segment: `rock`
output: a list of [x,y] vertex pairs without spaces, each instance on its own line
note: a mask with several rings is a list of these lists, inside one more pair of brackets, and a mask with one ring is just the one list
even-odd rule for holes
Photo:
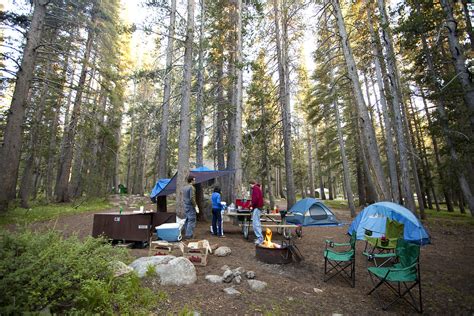
[[114,261],[110,263],[111,268],[113,269],[113,273],[114,277],[117,277],[122,275],[127,274],[133,271],[134,270],[133,268],[128,266],[124,263],[120,261]]
[[223,281],[223,277],[218,275],[206,275],[205,279],[212,283],[222,283]]
[[230,283],[234,277],[233,272],[230,270],[226,270],[223,275],[223,281],[226,283]]
[[165,264],[158,265],[156,268],[156,274],[159,276],[161,285],[187,285],[195,283],[197,279],[196,270],[192,262],[186,258],[182,257],[177,257]]
[[293,301],[295,299],[293,297],[289,296],[288,299],[289,301]]
[[262,281],[256,280],[247,280],[248,283],[252,291],[259,292],[263,290],[267,285],[267,283]]
[[227,265],[223,265],[221,268],[221,270],[226,271],[226,270],[230,270],[230,267]]
[[242,278],[239,274],[238,276],[234,276],[234,279],[233,279],[236,284],[240,284],[242,280]]
[[239,267],[233,270],[234,274],[236,274],[236,272],[240,272],[239,275],[245,273],[245,269],[243,267]]
[[138,276],[141,278],[145,276],[148,269],[148,266],[152,266],[155,267],[161,264],[166,264],[177,257],[173,256],[153,256],[151,257],[143,257],[139,258],[132,262],[129,266],[130,267],[137,272]]
[[215,250],[215,255],[222,257],[227,256],[231,254],[231,250],[230,248],[225,246],[221,246]]
[[247,279],[254,279],[255,277],[255,272],[251,271],[247,271],[246,274]]
[[240,295],[241,293],[239,291],[232,287],[227,288],[223,289],[224,292],[230,295]]
[[324,291],[321,289],[317,288],[313,288],[314,292],[317,293],[321,293]]

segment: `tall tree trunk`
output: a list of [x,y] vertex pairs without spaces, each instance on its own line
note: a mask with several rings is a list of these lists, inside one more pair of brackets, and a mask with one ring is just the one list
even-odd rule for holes
[[395,124],[395,135],[397,140],[400,171],[401,193],[406,207],[415,213],[416,211],[416,206],[413,195],[410,180],[410,175],[409,160],[407,148],[407,141],[404,134],[403,121],[401,110],[404,106],[403,101],[403,97],[401,91],[401,87],[398,82],[398,71],[396,63],[395,54],[393,46],[393,42],[385,7],[385,0],[378,0],[378,6],[380,15],[382,34],[382,44],[385,48],[387,56],[387,61],[388,75],[390,78],[391,89],[393,102],[392,107]]
[[230,137],[231,145],[230,143],[228,168],[236,171],[230,178],[229,186],[230,200],[234,201],[238,193],[241,189],[242,181],[242,159],[241,155],[242,149],[242,115],[243,111],[242,104],[242,27],[242,0],[236,0],[235,21],[236,19],[235,34],[235,45],[236,43],[235,53],[234,78],[232,87],[233,91],[232,97],[233,119],[233,124],[231,124]]
[[335,12],[340,40],[346,63],[348,74],[351,81],[354,94],[358,110],[358,119],[362,128],[362,136],[367,149],[368,158],[370,167],[373,172],[378,191],[380,200],[390,200],[390,191],[386,181],[381,162],[375,135],[368,113],[368,110],[363,97],[355,62],[345,26],[344,21],[338,0],[331,0],[331,2]]
[[25,208],[29,208],[28,201],[31,195],[33,183],[33,179],[34,163],[37,158],[38,145],[39,141],[39,132],[41,123],[43,119],[43,114],[45,110],[45,104],[47,95],[49,91],[49,80],[52,67],[52,62],[48,62],[45,72],[45,80],[42,86],[39,101],[34,112],[33,118],[31,122],[30,137],[28,152],[28,157],[26,161],[20,185],[19,194],[21,201],[21,207]]
[[338,138],[342,161],[343,165],[344,185],[344,190],[347,196],[351,217],[355,217],[355,207],[354,203],[352,190],[351,186],[350,171],[345,149],[341,123],[339,112],[337,105],[337,103],[334,99],[333,104],[335,113],[337,128]]
[[[285,32],[287,21],[283,17],[283,21],[280,21],[279,12],[280,10],[278,0],[273,0],[273,6],[275,22],[275,37],[277,53],[279,81],[279,98],[282,115],[283,135],[285,162],[286,196],[287,200],[287,208],[290,209],[296,201],[293,171],[291,132],[291,125],[290,104],[288,86],[287,80],[288,76],[288,71],[287,67],[288,63],[287,56],[288,53],[287,40]],[[280,24],[281,22],[284,28],[283,41],[280,37]],[[285,7],[283,15],[285,16],[286,9]]]
[[202,166],[204,163],[204,153],[203,155],[204,147],[204,103],[204,36],[204,26],[206,11],[205,0],[200,0],[201,4],[201,15],[200,28],[199,43],[198,62],[197,85],[196,112],[196,162],[197,166]]
[[[457,35],[458,33],[457,27],[458,23],[453,14],[453,7],[450,0],[439,0],[446,17],[444,24],[448,31],[448,41],[451,54],[457,77],[461,85],[463,92],[463,98],[469,114],[471,129],[474,130],[474,82],[467,66],[465,57]],[[466,199],[472,213],[474,213],[474,197],[471,196],[472,200]]]
[[311,126],[307,126],[307,138],[308,158],[308,173],[310,189],[310,197],[314,197],[315,195],[315,190],[314,171],[313,160],[312,139],[310,130]]
[[318,156],[319,151],[318,144],[317,135],[315,135],[315,154],[314,154],[317,170],[319,181],[319,185],[320,191],[319,198],[323,200],[326,200],[326,196],[325,194],[323,178],[322,174],[322,170],[320,160]]
[[174,47],[175,22],[176,12],[176,0],[171,0],[170,17],[168,32],[168,42],[166,52],[166,70],[164,81],[164,88],[161,123],[160,142],[158,149],[158,178],[167,178],[167,168],[168,146],[168,135],[169,117],[169,113],[171,90],[172,70]]
[[[433,145],[433,149],[435,158],[436,166],[440,179],[445,179],[445,172],[443,171],[436,136],[431,130],[431,137]],[[449,213],[454,211],[452,203],[446,187],[442,182],[442,190]],[[420,88],[421,93],[428,124],[431,128],[433,125],[429,111],[427,105],[426,98],[422,89]],[[436,101],[441,103],[441,100]],[[437,210],[440,211],[440,209]]]
[[92,11],[92,22],[89,27],[84,56],[82,64],[82,68],[78,84],[71,117],[70,121],[64,136],[64,146],[62,149],[60,162],[59,166],[55,191],[56,200],[59,202],[67,202],[70,200],[68,184],[72,162],[74,146],[74,140],[80,115],[83,91],[87,73],[89,61],[93,44],[94,34],[96,9],[94,4]]
[[187,0],[188,14],[187,19],[184,64],[182,94],[180,120],[179,145],[178,158],[176,196],[176,211],[178,216],[182,218],[184,217],[184,206],[182,190],[186,183],[186,178],[189,173],[189,166],[190,146],[189,142],[190,136],[190,113],[191,92],[193,43],[194,35],[194,0]]
[[2,145],[0,149],[0,166],[2,166],[2,171],[0,174],[0,212],[6,211],[11,200],[15,198],[21,151],[23,123],[25,114],[26,105],[31,84],[33,78],[37,55],[37,49],[41,41],[46,12],[46,7],[49,1],[43,0],[33,0],[34,9],[30,28],[27,35],[27,39],[20,67],[17,74],[16,82],[4,132]]
[[[367,13],[369,29],[372,39],[371,43],[372,49],[374,55],[373,59],[377,80],[377,86],[378,86],[384,121],[384,124],[386,132],[386,148],[387,160],[389,168],[390,182],[391,186],[392,200],[396,202],[400,201],[400,193],[399,191],[396,158],[393,141],[393,131],[386,99],[383,87],[384,85],[380,60],[383,56],[381,51],[380,53],[377,43],[377,35],[374,30],[371,15],[370,4],[367,4]],[[386,84],[388,87],[388,82]]]
[[131,133],[129,147],[127,163],[127,168],[126,185],[129,193],[130,191],[131,193],[131,183],[132,185],[131,176],[131,171],[133,156],[134,145],[135,131],[135,125],[134,114],[132,111],[131,118]]
[[[437,103],[436,101],[437,110],[439,115],[443,133],[450,155],[451,159],[455,165],[459,164],[458,155],[454,147],[449,131],[447,116],[445,109],[443,96],[440,97]],[[463,193],[465,199],[472,216],[474,213],[474,199],[465,175],[463,169],[457,166],[457,175],[460,187]],[[426,36],[422,33],[421,35],[423,51],[428,64],[428,68],[429,74],[433,83],[440,91],[440,89],[435,70],[432,55],[428,48]],[[450,10],[445,0],[441,0],[443,8],[449,19]],[[451,42],[455,42],[457,39],[455,35],[450,33],[449,35],[450,39],[450,46],[452,45]],[[455,26],[450,24],[448,20],[449,29],[453,31]],[[418,13],[420,13],[419,6],[417,6]],[[473,124],[472,115],[471,117],[471,125]],[[457,75],[463,76],[462,72]],[[465,98],[467,95],[465,89]],[[474,93],[474,89],[470,92]],[[468,105],[469,110],[472,110]],[[474,100],[470,101],[474,102]]]
[[223,69],[224,65],[222,57],[220,58],[218,63],[217,76],[217,96],[216,117],[217,115],[216,124],[216,144],[217,162],[218,170],[222,170],[225,169],[224,142],[224,126],[225,122],[224,118],[225,104],[224,92],[223,81]]

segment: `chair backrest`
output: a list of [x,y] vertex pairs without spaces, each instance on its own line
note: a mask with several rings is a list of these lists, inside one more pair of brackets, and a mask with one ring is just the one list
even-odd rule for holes
[[404,232],[404,224],[394,220],[387,218],[385,236],[388,238],[403,238]]
[[355,250],[355,246],[357,238],[357,236],[356,232],[353,232],[350,239],[349,243],[350,243],[352,251],[353,250]]
[[415,244],[410,243],[401,238],[397,240],[397,244],[396,253],[399,259],[400,265],[403,267],[407,267],[412,265],[417,262],[418,259],[420,254],[420,246]]

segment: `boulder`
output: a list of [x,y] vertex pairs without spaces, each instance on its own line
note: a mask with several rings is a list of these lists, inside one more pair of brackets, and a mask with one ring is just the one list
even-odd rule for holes
[[152,256],[150,257],[143,257],[139,258],[132,262],[129,266],[130,267],[137,272],[138,276],[141,278],[145,276],[148,269],[148,266],[153,266],[155,269],[158,265],[162,264],[166,264],[177,257],[173,256]]
[[112,267],[114,277],[117,277],[122,275],[127,274],[133,271],[133,268],[120,261],[117,260],[110,263],[111,269]]
[[232,270],[226,270],[223,275],[223,281],[226,283],[230,283],[234,277]]
[[227,288],[223,289],[224,292],[230,295],[240,295],[241,293],[239,291],[232,287]]
[[210,282],[213,283],[222,283],[223,281],[223,277],[218,275],[206,275],[205,279]]
[[192,262],[186,258],[182,257],[177,257],[165,264],[158,265],[156,268],[156,274],[159,276],[161,285],[187,285],[195,283],[197,279],[196,270]]
[[267,283],[262,281],[256,280],[247,280],[248,283],[252,291],[259,292],[263,290],[264,290],[267,285]]
[[226,271],[226,270],[230,270],[230,267],[227,265],[223,265],[221,268],[221,270]]
[[251,271],[247,271],[245,275],[246,275],[247,279],[254,279],[255,277],[255,272]]
[[233,279],[236,284],[240,284],[242,279],[243,278],[239,275],[237,276],[235,276],[234,279]]
[[215,250],[215,255],[222,257],[227,256],[231,254],[231,250],[230,248],[225,246],[221,246]]

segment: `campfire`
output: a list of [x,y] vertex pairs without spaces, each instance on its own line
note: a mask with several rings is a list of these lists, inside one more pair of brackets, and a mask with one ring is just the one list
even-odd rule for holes
[[292,262],[292,254],[289,250],[288,246],[275,243],[272,242],[272,233],[271,229],[267,228],[264,240],[264,242],[256,245],[256,258],[261,261],[266,263],[275,264],[284,264]]
[[264,238],[264,241],[260,246],[268,248],[281,248],[281,245],[274,243],[270,240],[272,240],[272,232],[270,228],[266,228],[266,234]]

